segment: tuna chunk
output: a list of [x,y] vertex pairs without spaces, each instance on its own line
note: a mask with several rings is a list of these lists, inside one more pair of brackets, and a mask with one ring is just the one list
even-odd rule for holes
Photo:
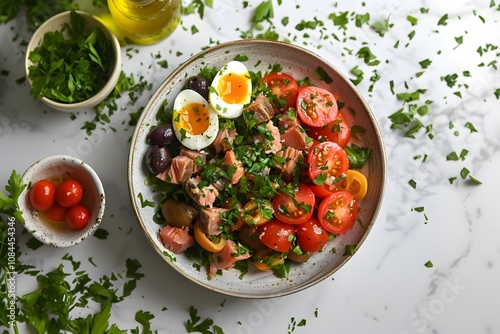
[[231,184],[237,184],[241,178],[244,174],[244,168],[241,162],[242,161],[237,160],[234,151],[231,150],[226,152],[225,157],[224,165],[226,165],[230,167],[233,166],[237,168],[234,171],[231,175],[231,179],[230,180]]
[[297,116],[296,115],[293,119],[289,117],[286,113],[282,114],[278,121],[279,127],[286,130],[286,129],[290,128],[295,125],[300,125],[300,122]]
[[200,189],[198,185],[201,179],[199,176],[194,178],[190,178],[186,183],[185,189],[187,194],[201,207],[208,207],[212,208],[215,201],[218,195],[218,191],[216,187],[212,185],[205,186]]
[[186,156],[178,156],[172,159],[171,164],[168,170],[167,174],[172,184],[179,184],[186,181],[190,179],[193,173],[194,169],[194,164],[193,160]]
[[303,128],[299,125],[293,125],[285,130],[283,134],[281,134],[281,141],[284,147],[292,147],[298,150],[304,150],[308,147],[307,140],[308,136]]
[[160,232],[160,236],[165,247],[177,255],[190,247],[194,244],[194,239],[189,233],[189,228],[180,228],[167,225]]
[[249,258],[250,254],[247,252],[243,254],[238,254],[237,246],[235,242],[231,240],[227,240],[223,249],[219,252],[213,254],[213,262],[211,261],[209,269],[209,278],[214,278],[218,270],[228,269],[233,267],[236,262],[242,260]]
[[200,218],[198,222],[200,228],[205,234],[210,235],[217,235],[222,232],[219,228],[223,221],[221,217],[222,213],[227,211],[227,209],[221,208],[204,208],[200,210]]
[[[206,166],[206,161],[207,153],[204,151],[190,150],[182,146],[180,152],[179,151],[179,156],[185,156],[193,160],[194,165],[193,166],[193,173],[197,173],[204,169],[205,164]],[[199,166],[197,163],[197,159],[203,163],[203,166]]]
[[231,149],[232,149],[232,145],[237,135],[237,133],[235,129],[228,130],[227,128],[219,130],[219,131],[216,138],[213,143],[212,145],[215,149],[216,153],[225,152]]
[[271,131],[271,135],[273,139],[267,143],[265,143],[265,152],[268,154],[272,152],[276,152],[282,149],[281,137],[279,132],[279,128],[275,127],[272,121],[267,122],[267,129]]
[[253,102],[246,108],[242,111],[249,113],[253,113],[253,117],[257,122],[257,124],[265,123],[271,119],[275,115],[272,105],[269,101],[263,94],[259,94]]
[[276,155],[277,159],[275,159],[276,163],[276,168],[282,172],[286,180],[291,180],[293,176],[293,172],[297,165],[299,161],[303,159],[302,152],[292,147],[286,147],[285,150],[279,151]]

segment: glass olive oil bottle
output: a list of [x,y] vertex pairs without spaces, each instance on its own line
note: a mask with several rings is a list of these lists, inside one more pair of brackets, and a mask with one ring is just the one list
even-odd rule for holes
[[135,44],[153,44],[162,40],[172,33],[179,24],[181,15],[181,0],[108,0],[108,7],[115,23],[125,37]]

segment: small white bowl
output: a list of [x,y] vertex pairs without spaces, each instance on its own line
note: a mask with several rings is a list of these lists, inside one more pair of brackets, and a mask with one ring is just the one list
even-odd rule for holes
[[[119,42],[116,37],[101,19],[88,13],[81,11],[75,11],[84,18],[87,30],[96,28],[100,28],[111,42],[115,57],[113,66],[110,70],[108,81],[100,91],[87,100],[75,103],[66,103],[58,102],[44,97],[40,99],[47,105],[57,110],[65,112],[73,112],[87,110],[97,105],[105,99],[113,90],[119,78],[121,70],[121,51]],[[65,23],[70,23],[70,15],[71,11],[67,11],[58,14],[45,21],[33,34],[27,47],[25,59],[25,66],[26,76],[31,85],[29,78],[29,67],[33,65],[29,57],[30,52],[42,44],[45,33],[52,31],[60,31]]]
[[[96,172],[87,164],[79,159],[70,156],[62,155],[55,155],[40,160],[31,165],[23,175],[22,180],[27,186],[19,198],[19,203],[20,209],[23,213],[24,223],[26,230],[43,243],[54,247],[61,248],[73,246],[78,244],[88,237],[94,234],[101,222],[105,211],[105,195],[103,186]],[[84,204],[90,210],[90,217],[88,225],[81,230],[73,230],[69,228],[63,228],[52,226],[48,223],[42,221],[38,211],[33,209],[30,204],[29,195],[31,187],[38,181],[44,179],[54,180],[55,179],[63,180],[69,178],[77,180],[82,185],[83,191],[83,197],[80,203]]]

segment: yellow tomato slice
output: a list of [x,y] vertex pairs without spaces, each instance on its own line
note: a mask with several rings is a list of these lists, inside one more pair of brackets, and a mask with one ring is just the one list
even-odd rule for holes
[[364,174],[356,170],[348,170],[347,175],[345,179],[339,186],[340,190],[346,190],[350,192],[355,200],[360,200],[364,198],[367,192],[368,187],[368,183],[367,179]]
[[[252,200],[246,203],[242,210],[241,217],[242,221],[248,225],[253,226],[259,226],[264,224],[270,220],[268,218],[264,217],[260,214],[258,205],[256,201]],[[270,201],[264,200],[262,207],[272,209],[272,205]]]
[[199,245],[207,251],[215,253],[220,251],[224,248],[226,240],[225,238],[220,237],[216,237],[216,238],[218,242],[212,241],[199,227],[197,223],[194,227],[194,235],[195,239]]
[[256,262],[258,261],[254,262],[253,262],[256,268],[261,271],[266,271],[270,269],[270,267],[266,264],[262,262]]
[[277,267],[283,264],[285,259],[285,253],[281,253],[275,252],[270,249],[263,249],[255,252],[253,256],[253,262],[256,268],[262,271],[266,271],[272,268]]

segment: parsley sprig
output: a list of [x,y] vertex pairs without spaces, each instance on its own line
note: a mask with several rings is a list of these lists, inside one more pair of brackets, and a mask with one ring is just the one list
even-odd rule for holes
[[23,183],[20,175],[16,171],[12,171],[11,175],[5,188],[9,195],[5,195],[1,190],[0,193],[0,214],[8,215],[9,216],[13,216],[17,221],[24,222],[24,218],[22,216],[22,212],[19,210],[18,201],[21,194],[26,187]]

